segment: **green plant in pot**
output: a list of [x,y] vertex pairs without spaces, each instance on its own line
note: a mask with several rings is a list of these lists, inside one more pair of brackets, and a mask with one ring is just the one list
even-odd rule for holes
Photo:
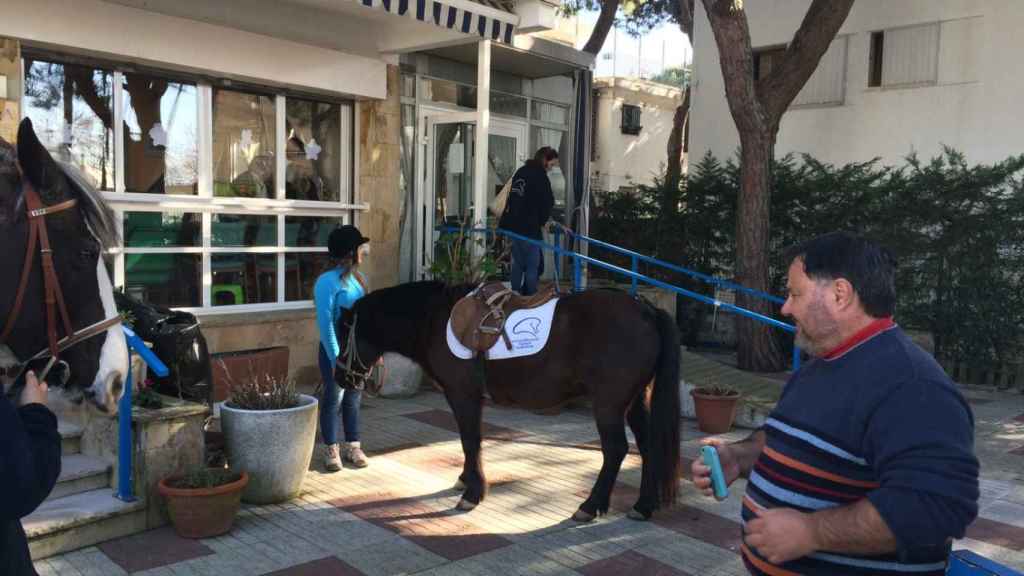
[[247,472],[251,478],[242,496],[243,501],[256,504],[269,504],[282,502],[298,496],[311,460],[316,431],[318,402],[315,397],[296,393],[294,382],[266,374],[251,373],[230,381],[230,397],[221,408],[220,414],[229,468],[238,473]]
[[704,432],[711,434],[719,434],[727,432],[731,429],[735,417],[737,404],[740,399],[740,393],[731,386],[710,383],[694,388],[690,393],[694,402],[694,407],[699,429]]
[[467,222],[463,221],[456,224],[457,230],[442,232],[434,244],[434,253],[429,270],[433,278],[453,286],[466,284],[475,285],[497,275],[500,271],[500,261],[504,258],[506,250],[500,249],[498,234],[473,235]]
[[208,538],[228,532],[231,528],[240,506],[241,495],[249,480],[247,473],[239,473],[223,468],[210,468],[199,466],[187,470],[181,474],[162,479],[158,485],[158,491],[164,499],[171,522],[177,534],[186,538]]

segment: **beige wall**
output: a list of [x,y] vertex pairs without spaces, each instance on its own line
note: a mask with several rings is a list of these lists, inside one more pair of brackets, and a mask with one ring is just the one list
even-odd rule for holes
[[[595,80],[595,90],[598,95],[595,103],[597,117],[595,133],[596,143],[596,154],[591,163],[591,179],[596,189],[603,191],[614,191],[622,187],[652,184],[655,177],[661,176],[665,167],[667,145],[676,107],[682,102],[682,91],[675,87],[637,79],[617,78],[600,78]],[[638,135],[623,134],[621,130],[622,108],[623,104],[640,105],[642,129]]]
[[390,286],[399,283],[399,226],[400,192],[399,188],[401,111],[400,105],[399,72],[397,66],[389,66],[387,74],[387,95],[384,100],[359,102],[357,106],[358,119],[359,179],[357,188],[358,200],[368,202],[371,208],[368,214],[360,214],[358,224],[362,233],[371,239],[369,256],[363,267],[372,289]]

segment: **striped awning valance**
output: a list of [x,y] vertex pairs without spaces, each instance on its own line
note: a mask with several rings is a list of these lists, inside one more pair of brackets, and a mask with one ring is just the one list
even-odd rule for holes
[[[378,9],[395,15],[408,17],[454,31],[470,34],[508,44],[512,43],[515,30],[515,24],[494,17],[481,14],[471,9],[457,7],[437,0],[353,0],[368,8]],[[516,17],[510,14],[510,20]]]

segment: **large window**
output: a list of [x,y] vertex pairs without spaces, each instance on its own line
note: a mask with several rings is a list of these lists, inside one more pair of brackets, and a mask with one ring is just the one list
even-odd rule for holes
[[[814,106],[837,105],[844,103],[846,79],[846,67],[848,36],[840,36],[834,40],[819,62],[814,72],[793,101],[792,106]],[[753,54],[754,75],[756,81],[765,78],[774,71],[781,63],[786,51],[786,47],[769,47],[755,50]]]
[[70,64],[25,55],[25,112],[54,156],[77,165],[102,191],[122,222],[123,246],[114,252],[115,283],[134,296],[156,304],[180,308],[230,310],[308,306],[316,278],[328,265],[326,238],[333,228],[351,220],[352,211],[364,208],[352,204],[353,110],[351,103],[295,98],[269,90],[218,87],[177,75]]
[[26,57],[24,61],[25,93],[25,116],[31,119],[38,137],[56,159],[74,165],[94,181],[100,190],[111,190],[115,189],[113,87],[114,73],[109,69],[56,62]]
[[868,85],[872,87],[892,87],[936,84],[938,76],[939,27],[937,23],[873,32],[871,36],[869,59],[869,74]]

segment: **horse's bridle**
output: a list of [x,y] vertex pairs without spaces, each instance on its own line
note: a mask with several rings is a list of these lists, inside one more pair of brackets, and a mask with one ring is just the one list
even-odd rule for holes
[[358,318],[358,313],[353,313],[352,321],[349,326],[345,346],[338,360],[337,365],[345,374],[345,379],[353,390],[364,390],[367,382],[372,378],[373,365],[367,366],[362,360],[358,353],[358,347],[356,343],[356,330]]
[[[40,381],[44,380],[62,352],[105,331],[121,322],[119,315],[99,321],[78,331],[74,331],[54,264],[53,254],[45,221],[47,216],[68,210],[77,206],[77,199],[72,199],[50,206],[44,206],[36,190],[27,179],[22,177],[22,185],[29,226],[25,257],[13,307],[0,336],[0,344],[5,344],[13,331],[24,304],[24,298],[34,262],[34,252],[38,242],[45,290],[44,296],[47,327],[48,346],[25,361],[15,366],[8,375],[13,381],[20,377],[31,362],[49,357],[46,367],[38,376]],[[58,314],[66,336],[58,341],[57,334]]]

